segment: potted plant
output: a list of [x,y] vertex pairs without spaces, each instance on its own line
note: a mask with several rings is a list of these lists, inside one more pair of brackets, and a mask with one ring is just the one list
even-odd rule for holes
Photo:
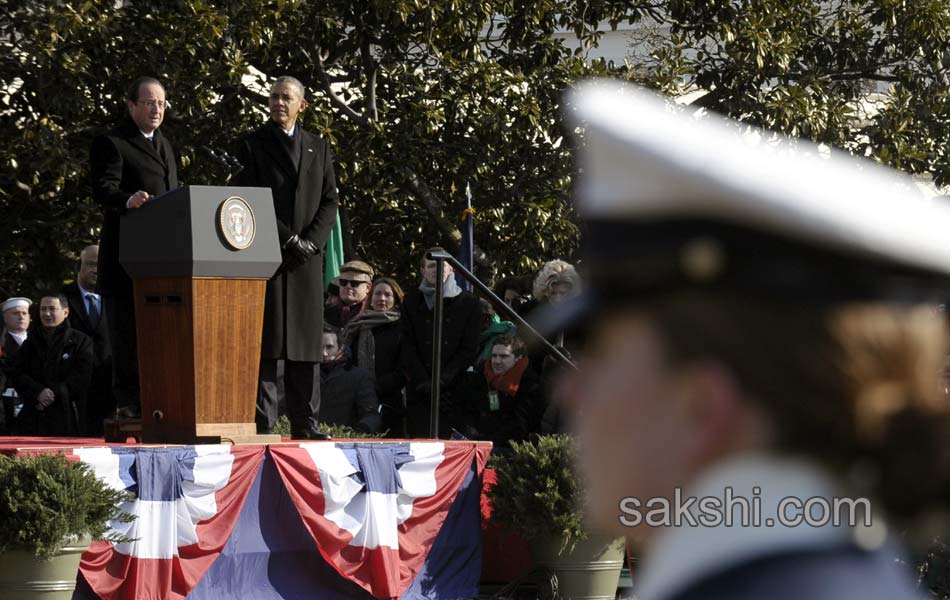
[[118,509],[121,503],[133,499],[130,494],[112,489],[98,479],[88,466],[55,453],[16,458],[0,455],[0,597],[9,600],[32,598],[67,599],[72,597],[81,556],[93,539],[105,539],[118,542],[131,540],[106,535],[112,521],[127,522],[135,517]]
[[489,492],[493,518],[530,542],[536,563],[553,571],[558,579],[558,592],[562,598],[614,598],[623,562],[624,539],[590,532],[585,529],[582,516],[583,499],[582,486],[575,467],[573,439],[566,434],[538,436],[534,441],[512,442],[512,452],[493,461],[497,480]]

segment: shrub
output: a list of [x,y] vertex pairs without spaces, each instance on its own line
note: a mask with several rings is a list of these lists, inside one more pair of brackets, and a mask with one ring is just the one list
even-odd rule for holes
[[562,550],[572,548],[576,542],[587,537],[582,522],[581,507],[583,502],[581,487],[574,464],[574,443],[567,434],[539,436],[535,441],[512,442],[512,452],[493,461],[498,480],[489,492],[493,518],[514,532],[529,540],[563,537]]
[[0,552],[11,550],[23,550],[44,558],[51,558],[69,541],[86,536],[118,542],[131,540],[107,535],[111,521],[128,522],[135,517],[118,509],[121,503],[134,499],[130,494],[112,489],[96,477],[89,466],[77,461],[68,461],[62,454],[45,454],[17,459],[0,455]]

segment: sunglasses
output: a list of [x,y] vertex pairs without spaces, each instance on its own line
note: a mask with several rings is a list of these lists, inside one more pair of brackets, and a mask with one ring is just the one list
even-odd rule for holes
[[341,287],[357,287],[362,284],[367,284],[371,283],[367,281],[345,279],[339,278],[338,282]]

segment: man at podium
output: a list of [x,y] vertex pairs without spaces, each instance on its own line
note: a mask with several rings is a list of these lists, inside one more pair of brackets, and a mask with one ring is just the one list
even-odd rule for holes
[[102,207],[104,215],[98,261],[98,280],[107,321],[110,345],[113,352],[113,383],[118,418],[137,418],[141,414],[133,289],[132,281],[119,262],[120,216],[129,210],[138,209],[152,198],[178,187],[176,159],[171,143],[159,132],[166,106],[165,89],[159,81],[150,77],[141,77],[132,83],[127,92],[128,117],[116,128],[94,139],[90,153],[90,167],[94,200]]
[[326,439],[317,426],[320,397],[319,384],[314,385],[315,368],[322,355],[323,307],[323,249],[335,220],[338,200],[331,153],[326,140],[301,128],[297,117],[308,107],[303,86],[296,78],[286,76],[276,79],[269,96],[270,122],[241,139],[238,152],[243,169],[237,176],[236,185],[271,188],[283,261],[276,275],[268,282],[265,300],[260,379],[256,418],[258,433],[271,433],[277,417],[277,360],[285,359],[285,394],[293,437],[297,439]]

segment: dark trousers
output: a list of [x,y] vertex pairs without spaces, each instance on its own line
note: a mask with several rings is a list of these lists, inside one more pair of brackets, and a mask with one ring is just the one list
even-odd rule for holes
[[[406,426],[408,438],[430,438],[431,402],[431,397],[429,393],[424,393],[414,390],[410,391],[407,387]],[[442,387],[440,393],[439,420],[438,438],[449,439],[452,434],[452,430],[465,431],[465,424],[463,416],[456,404],[456,396],[454,387]]]
[[[315,381],[317,363],[284,360],[284,383],[285,399],[292,432],[298,432],[310,429],[317,430],[320,401],[319,380]],[[277,380],[278,372],[276,359],[262,359],[260,365],[259,391],[256,412],[256,423],[260,431],[273,429],[278,416],[278,391]]]
[[140,406],[140,394],[136,338],[134,300],[131,287],[122,289],[115,293],[102,296],[105,312],[108,316],[108,330],[113,356],[113,391],[117,407]]
[[96,437],[102,436],[104,432],[104,420],[112,418],[115,413],[116,405],[113,389],[113,381],[111,360],[95,367],[87,394],[84,409],[85,435]]

